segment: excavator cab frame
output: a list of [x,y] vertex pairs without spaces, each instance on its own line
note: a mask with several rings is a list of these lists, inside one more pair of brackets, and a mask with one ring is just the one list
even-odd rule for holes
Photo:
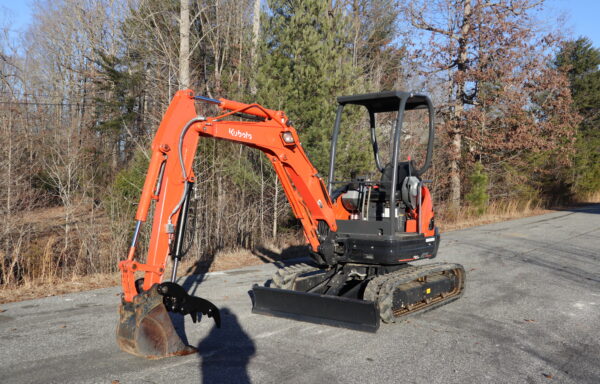
[[376,117],[377,113],[398,112],[393,131],[393,144],[391,158],[394,166],[393,173],[397,175],[401,134],[405,110],[428,109],[428,141],[426,155],[424,163],[415,173],[420,176],[430,168],[432,158],[435,132],[434,127],[434,110],[432,102],[427,95],[396,91],[383,92],[348,96],[337,97],[338,106],[332,135],[330,155],[328,188],[330,195],[335,181],[335,159],[344,108],[348,105],[360,105],[365,107],[369,115],[370,138],[373,150],[375,165],[380,172],[384,172],[384,167],[381,163],[379,155],[379,149],[376,132]]
[[[428,170],[431,164],[435,136],[434,127],[434,110],[432,102],[427,95],[397,91],[383,92],[339,97],[337,112],[332,134],[329,170],[328,191],[335,206],[343,206],[349,213],[338,207],[336,219],[338,230],[327,239],[336,245],[326,250],[327,241],[322,242],[323,253],[313,256],[323,264],[347,263],[351,262],[368,264],[393,265],[436,256],[439,234],[435,225],[430,193],[420,176]],[[381,180],[369,180],[364,177],[341,181],[335,180],[337,146],[339,141],[344,108],[349,105],[364,106],[369,116],[370,139],[376,168],[381,172]],[[422,165],[417,169],[414,160],[400,161],[402,133],[405,111],[422,109],[427,111],[427,144]],[[376,115],[396,112],[394,125],[391,131],[392,143],[389,164],[383,166],[380,159],[376,131]]]
[[[398,186],[399,168],[401,134],[406,110],[427,109],[428,113],[428,143],[424,163],[418,170],[414,170],[414,162],[409,161],[406,166],[410,175],[418,177],[426,172],[430,168],[433,151],[435,131],[434,126],[434,116],[435,112],[431,100],[427,95],[396,91],[383,92],[348,96],[337,97],[338,106],[332,135],[329,168],[328,191],[332,196],[334,186],[345,181],[335,182],[335,167],[337,147],[344,108],[348,105],[358,105],[366,107],[369,117],[370,138],[376,167],[383,175],[386,169],[381,163],[376,131],[376,115],[380,113],[397,112],[396,118],[392,134],[393,142],[390,158],[391,178],[389,186],[390,196],[396,196]],[[389,233],[395,233],[397,215],[391,213],[389,223]]]
[[[418,260],[435,258],[440,240],[439,232],[435,225],[431,194],[420,176],[430,168],[434,143],[434,110],[431,100],[425,95],[397,91],[338,97],[337,113],[332,135],[329,171],[328,191],[336,213],[337,230],[333,231],[322,225],[318,229],[320,243],[318,251],[310,254],[319,267],[304,264],[281,269],[275,274],[270,287],[255,286],[253,290],[255,298],[253,312],[370,332],[378,330],[380,319],[389,323],[399,316],[405,316],[423,309],[446,304],[460,297],[464,288],[464,271],[460,265],[439,263],[415,267],[407,264]],[[365,177],[356,177],[351,180],[335,181],[336,155],[344,108],[351,104],[365,107],[369,114],[370,136],[376,167],[381,173],[381,180],[370,180]],[[400,161],[400,144],[405,110],[426,109],[428,114],[428,139],[424,162],[417,170],[412,160]],[[382,167],[375,130],[376,114],[397,112],[392,134],[391,163]],[[333,188],[342,183],[342,188]]]

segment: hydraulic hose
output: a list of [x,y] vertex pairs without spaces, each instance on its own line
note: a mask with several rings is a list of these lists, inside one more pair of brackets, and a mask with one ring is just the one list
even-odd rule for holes
[[197,116],[189,121],[182,130],[180,134],[178,145],[178,155],[182,173],[183,178],[185,181],[185,186],[181,198],[169,216],[168,221],[168,225],[172,227],[172,218],[174,214],[178,212],[182,205],[185,199],[189,189],[190,183],[187,182],[188,177],[186,171],[182,153],[183,141],[190,127],[195,123],[205,121],[205,118],[201,116]]

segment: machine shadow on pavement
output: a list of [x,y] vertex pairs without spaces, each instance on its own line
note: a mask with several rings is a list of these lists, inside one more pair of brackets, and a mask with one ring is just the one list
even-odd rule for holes
[[202,379],[201,383],[205,384],[222,383],[232,383],[247,384],[251,383],[247,368],[251,358],[255,354],[256,350],[255,344],[249,336],[242,328],[239,323],[235,314],[234,315],[227,307],[221,309],[222,328],[218,329],[214,325],[209,335],[197,345],[198,353],[201,358],[199,367]]
[[[193,274],[186,276],[181,285],[190,295],[195,295],[198,288],[205,278],[206,272],[195,273],[204,269],[208,270],[213,261],[212,257],[205,266],[199,267],[199,263],[194,267]],[[190,344],[185,331],[185,316],[178,313],[169,312],[169,316],[178,335],[186,345],[190,345]],[[210,319],[201,316],[200,320],[206,321]]]
[[[201,383],[207,384],[220,383],[228,383],[251,384],[247,371],[247,367],[251,358],[256,352],[255,344],[239,323],[236,315],[227,307],[222,307],[220,311],[221,317],[221,328],[217,328],[213,323],[210,333],[195,346],[198,351],[200,365]],[[193,295],[205,278],[206,273],[187,275],[181,285],[184,289]],[[169,313],[176,331],[185,344],[190,345],[185,330],[184,316],[176,313]],[[212,323],[211,319],[204,317],[200,320]]]

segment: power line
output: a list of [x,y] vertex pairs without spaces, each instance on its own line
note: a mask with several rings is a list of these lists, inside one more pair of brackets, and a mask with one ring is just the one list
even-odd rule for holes
[[[35,100],[42,99],[51,100],[60,99],[77,98],[78,100],[82,100],[87,102],[92,101],[98,101],[99,97],[88,96],[83,98],[78,96],[68,97],[57,95],[47,95],[25,94],[15,94],[10,92],[4,91],[0,91],[0,94],[4,94],[14,96],[15,99],[31,99]],[[16,103],[21,101],[15,101]],[[27,102],[26,100],[22,102]]]
[[29,102],[9,101],[0,101],[0,104],[24,105],[35,105],[56,106],[80,106],[84,103],[55,103],[35,102]]
[[4,91],[0,91],[0,94],[4,94],[13,95],[21,97],[29,97],[27,96],[34,97],[45,97],[50,98],[54,97],[63,98],[68,97],[63,94],[59,94],[57,93],[53,94],[45,93],[44,94],[38,93],[32,93],[26,92],[28,93],[13,92],[6,90],[2,90]]

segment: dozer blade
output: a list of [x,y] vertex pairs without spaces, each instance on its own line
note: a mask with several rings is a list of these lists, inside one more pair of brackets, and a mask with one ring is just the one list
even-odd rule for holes
[[296,320],[369,332],[376,332],[380,324],[379,312],[375,303],[371,301],[352,299],[341,297],[274,288],[270,288],[254,285],[252,290],[254,298],[252,313],[277,316]]
[[137,356],[153,359],[166,357],[187,355],[196,352],[196,348],[185,344],[175,330],[167,310],[191,315],[195,323],[199,312],[214,318],[216,325],[220,327],[220,318],[218,309],[211,303],[203,299],[188,295],[183,288],[173,283],[154,284],[150,289],[135,296],[133,302],[122,302],[119,308],[120,319],[117,329],[117,342],[122,350]]

